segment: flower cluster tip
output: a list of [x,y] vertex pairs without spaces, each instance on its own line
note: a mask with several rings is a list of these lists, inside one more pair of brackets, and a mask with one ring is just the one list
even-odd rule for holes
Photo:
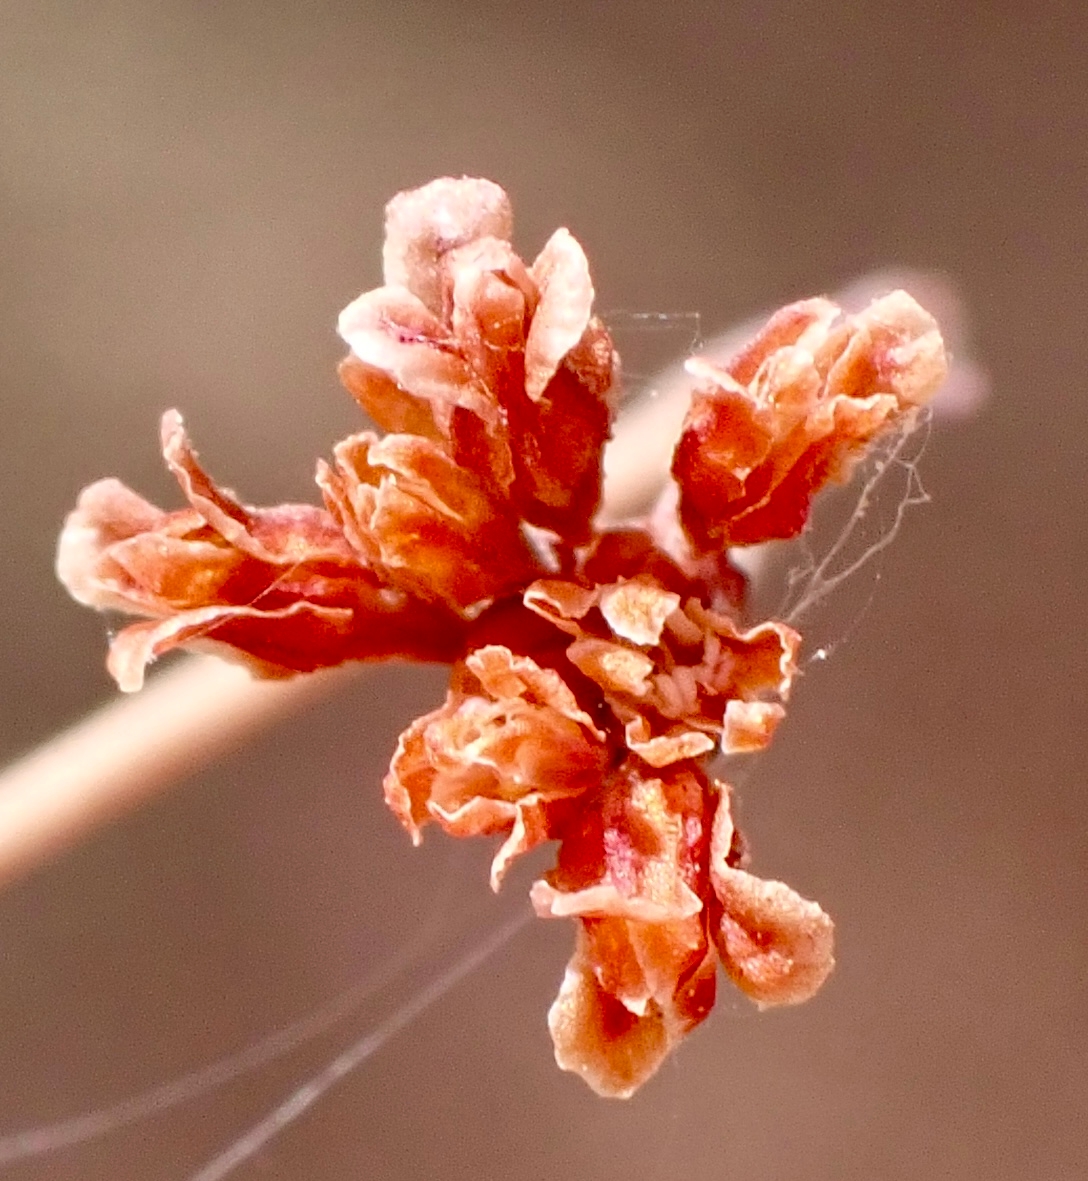
[[388,805],[417,843],[425,827],[501,838],[490,872],[496,890],[515,857],[546,840],[559,843],[555,866],[530,891],[536,914],[576,921],[576,947],[548,1019],[558,1062],[604,1096],[630,1096],[713,1006],[718,968],[759,1005],[794,1003],[812,996],[833,968],[833,925],[822,909],[780,882],[754,876],[731,813],[731,789],[707,771],[714,754],[760,751],[784,716],[802,637],[782,621],[741,622],[743,580],[729,560],[729,549],[798,535],[820,487],[847,479],[874,439],[906,422],[940,385],[947,364],[937,324],[900,290],[849,316],[827,298],[787,306],[727,365],[690,359],[691,404],[673,455],[672,484],[647,519],[601,528],[601,456],[615,408],[618,362],[607,328],[596,315],[589,266],[577,239],[561,228],[528,265],[512,249],[512,213],[506,194],[489,180],[445,178],[398,196],[387,207],[383,286],[360,296],[340,314],[339,330],[350,351],[339,369],[344,385],[377,427],[345,438],[316,472],[325,506],[246,507],[204,473],[176,411],[163,416],[161,448],[187,506],[165,512],[108,478],[85,489],[59,540],[58,575],[80,603],[141,617],[113,637],[108,666],[123,690],[139,689],[147,664],[176,647],[207,647],[246,663],[260,676],[288,676],[346,662],[399,658],[452,665],[447,700],[401,734],[383,787]]

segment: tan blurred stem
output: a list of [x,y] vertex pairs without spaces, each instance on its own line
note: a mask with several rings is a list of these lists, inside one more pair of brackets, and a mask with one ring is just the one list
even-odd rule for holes
[[211,657],[188,657],[155,676],[141,693],[111,702],[0,773],[0,885],[6,885],[71,846],[98,826],[112,820],[235,747],[277,720],[323,697],[359,669],[338,669],[285,681],[256,681],[242,668]]

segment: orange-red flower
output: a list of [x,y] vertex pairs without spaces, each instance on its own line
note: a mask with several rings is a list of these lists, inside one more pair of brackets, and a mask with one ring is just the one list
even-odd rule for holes
[[341,313],[338,331],[353,351],[340,370],[346,386],[381,428],[409,432],[440,442],[456,462],[509,502],[518,519],[556,533],[570,544],[588,541],[600,495],[600,451],[608,435],[615,359],[610,336],[592,313],[594,293],[584,252],[566,229],[557,230],[531,266],[526,266],[509,245],[513,216],[505,193],[489,181],[443,179],[394,199],[387,209],[387,238],[383,256],[386,285],[359,297]]
[[112,478],[85,488],[60,537],[57,573],[75,599],[92,607],[145,617],[146,621],[125,627],[111,641],[109,668],[122,690],[140,689],[146,666],[175,647],[203,647],[244,661],[262,676],[284,676],[356,660],[400,657],[428,661],[449,661],[461,643],[459,620],[447,611],[421,602],[385,582],[360,562],[332,515],[310,505],[285,505],[267,509],[246,508],[211,481],[199,465],[176,412],[168,412],[162,422],[162,451],[190,506],[174,512],[161,511]]
[[729,561],[727,547],[792,536],[802,529],[815,491],[848,475],[873,438],[908,421],[944,376],[944,353],[934,321],[901,291],[848,318],[826,299],[786,307],[728,366],[688,362],[697,386],[673,462],[674,484],[649,520],[603,530],[595,523],[617,363],[607,331],[593,313],[594,293],[585,256],[570,232],[559,229],[529,266],[512,250],[510,202],[490,181],[442,179],[393,199],[388,208],[383,287],[360,296],[340,316],[340,332],[352,350],[340,367],[345,385],[385,435],[364,431],[339,443],[316,475],[327,507],[246,508],[202,472],[175,412],[163,420],[163,451],[190,507],[165,513],[111,479],[86,488],[61,537],[57,570],[74,597],[92,606],[145,617],[113,639],[109,666],[124,689],[138,688],[146,664],[172,647],[212,644],[270,677],[346,662],[401,657],[452,664],[447,701],[404,730],[385,780],[386,802],[417,843],[429,822],[453,834],[501,837],[490,874],[497,890],[513,858],[546,840],[558,841],[556,866],[531,887],[537,914],[577,921],[576,947],[549,1018],[557,1060],[604,1096],[629,1096],[713,1006],[718,962],[735,984],[761,1006],[803,1001],[820,987],[833,966],[833,927],[826,913],[782,883],[753,876],[731,814],[731,789],[706,772],[712,756],[761,750],[784,716],[802,638],[782,621],[743,622],[743,580]]
[[846,479],[871,442],[932,398],[948,369],[937,323],[905,292],[897,291],[875,301],[860,314],[844,317],[840,308],[828,299],[810,299],[779,310],[751,344],[721,368],[697,357],[688,362],[687,369],[698,382],[674,457],[673,474],[680,488],[680,515],[688,535],[701,551],[797,536],[806,523],[812,496],[824,485]]

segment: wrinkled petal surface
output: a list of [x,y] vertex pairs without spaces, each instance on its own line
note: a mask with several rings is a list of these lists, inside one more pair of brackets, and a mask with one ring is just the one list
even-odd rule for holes
[[57,554],[57,574],[76,599],[96,607],[141,616],[153,621],[124,628],[112,641],[109,668],[124,691],[139,689],[146,665],[176,647],[208,646],[242,660],[262,676],[283,676],[356,660],[403,658],[449,661],[459,648],[461,623],[443,609],[433,608],[390,586],[362,564],[331,514],[310,505],[286,505],[268,509],[247,508],[215,484],[201,467],[175,411],[163,419],[163,452],[191,506],[173,513],[157,509],[115,480],[103,480],[85,489],[62,531]]
[[708,784],[702,774],[691,769],[672,769],[659,777],[647,774],[634,759],[607,778],[600,795],[564,837],[556,868],[533,886],[531,896],[538,913],[547,917],[575,917],[579,923],[576,949],[548,1019],[560,1067],[579,1073],[599,1094],[624,1098],[651,1075],[672,1047],[711,1010],[715,991],[714,964],[706,933],[706,915],[701,898],[708,838],[707,810]]
[[711,933],[727,974],[744,993],[763,1006],[800,1003],[810,998],[821,987],[834,967],[834,924],[817,903],[807,900],[780,881],[766,881],[729,864],[734,835],[727,792],[723,793],[715,819],[711,844],[710,879],[716,901],[712,908]]
[[699,382],[675,453],[672,471],[680,490],[679,516],[697,551],[707,551],[797,536],[807,522],[812,496],[825,484],[847,478],[867,446],[878,436],[909,422],[912,412],[930,400],[948,372],[942,339],[933,319],[905,292],[897,291],[877,300],[860,314],[839,319],[840,309],[828,300],[810,300],[787,307],[775,315],[757,338],[723,368],[695,358],[687,366]]
[[473,474],[458,466],[439,445],[415,435],[393,434],[381,438],[368,432],[344,439],[335,449],[335,468],[320,464],[317,477],[330,511],[364,562],[390,583],[426,601],[437,601],[462,614],[473,615],[493,599],[520,586],[540,568],[509,508],[492,497]]
[[85,488],[59,539],[57,574],[80,603],[139,617],[112,639],[108,667],[124,690],[139,688],[147,665],[175,647],[210,648],[272,678],[358,659],[440,660],[452,665],[445,703],[404,729],[383,784],[387,804],[417,844],[429,823],[453,835],[499,837],[490,883],[497,891],[515,858],[546,841],[558,842],[556,861],[529,892],[539,916],[574,920],[576,944],[548,1019],[557,1062],[604,1097],[631,1096],[714,1005],[718,961],[731,980],[760,1006],[797,1003],[817,991],[833,968],[833,923],[820,907],[781,882],[756,877],[731,813],[731,789],[705,772],[716,750],[735,756],[766,748],[782,719],[796,673],[800,636],[783,622],[746,620],[746,583],[728,548],[797,535],[819,488],[846,479],[876,437],[909,427],[945,376],[945,350],[933,319],[901,290],[848,317],[826,298],[788,305],[726,364],[690,359],[694,396],[673,456],[672,479],[645,520],[600,524],[602,449],[610,433],[619,365],[608,330],[593,313],[595,290],[583,248],[567,229],[556,230],[530,266],[513,249],[510,200],[492,181],[448,177],[398,195],[387,205],[383,287],[362,294],[340,313],[339,332],[351,351],[339,366],[342,382],[377,428],[344,438],[316,471],[325,506],[249,507],[205,473],[175,411],[162,418],[162,452],[186,505],[166,512],[112,479]]
[[512,513],[530,525],[557,533],[570,545],[588,542],[601,491],[601,452],[611,428],[610,394],[617,364],[610,336],[592,313],[594,293],[585,254],[569,231],[557,230],[529,269],[510,246],[511,220],[505,195],[489,182],[447,178],[396,198],[387,211],[386,286],[359,296],[340,316],[339,332],[352,351],[340,368],[344,383],[379,426],[391,431],[416,433],[442,445],[457,464],[474,473],[491,490],[510,499]]
[[524,605],[575,638],[566,651],[570,662],[600,687],[610,707],[625,725],[629,748],[655,766],[706,752],[713,747],[701,742],[692,731],[718,735],[727,754],[765,746],[784,712],[771,698],[786,701],[794,678],[800,635],[785,625],[772,620],[742,631],[728,614],[712,610],[693,597],[685,601],[646,575],[593,589],[558,579],[537,580],[524,591]]
[[604,738],[557,673],[496,645],[473,651],[464,662],[457,691],[451,691],[444,706],[414,722],[401,737],[385,783],[386,801],[418,843],[422,826],[433,819],[454,835],[504,834],[507,839],[493,862],[492,885],[497,889],[511,859],[536,844],[555,835],[554,824],[570,812],[569,802],[598,785],[609,755]]

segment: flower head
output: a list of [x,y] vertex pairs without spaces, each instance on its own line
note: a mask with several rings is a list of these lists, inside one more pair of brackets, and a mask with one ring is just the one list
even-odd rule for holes
[[269,677],[352,661],[403,658],[451,663],[447,701],[401,734],[384,786],[387,803],[416,842],[432,822],[452,834],[499,837],[490,877],[497,890],[513,858],[546,840],[558,842],[556,865],[530,890],[536,913],[577,923],[576,947],[549,1018],[557,1060],[604,1096],[630,1096],[713,1006],[717,966],[760,1006],[802,1001],[818,990],[833,966],[833,926],[826,913],[782,883],[753,876],[731,813],[731,789],[706,771],[711,757],[763,749],[784,717],[802,638],[782,621],[743,621],[743,579],[729,562],[727,547],[792,536],[801,531],[818,488],[846,478],[873,438],[902,424],[933,394],[945,370],[943,347],[933,320],[903,292],[893,292],[851,318],[822,298],[787,307],[727,366],[689,361],[696,388],[673,462],[674,484],[649,519],[603,530],[596,520],[618,363],[607,330],[593,314],[594,293],[584,252],[567,230],[557,231],[530,265],[513,252],[510,202],[490,181],[446,178],[397,197],[388,205],[383,287],[360,296],[339,317],[350,352],[339,370],[346,387],[380,429],[345,438],[316,472],[325,505],[249,509],[205,475],[174,411],[163,418],[163,452],[189,507],[166,513],[111,479],[86,488],[60,539],[58,575],[81,603],[144,617],[113,638],[109,666],[123,689],[139,688],[145,665],[170,648],[211,644]]

